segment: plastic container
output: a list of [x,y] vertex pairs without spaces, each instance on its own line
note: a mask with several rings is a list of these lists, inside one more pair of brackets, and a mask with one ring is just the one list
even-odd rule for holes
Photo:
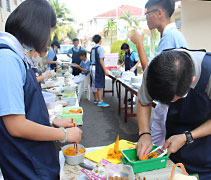
[[134,76],[136,77],[131,77],[131,83],[140,83],[141,85],[142,81],[142,76]]
[[[79,155],[73,156],[69,156],[64,154],[64,152],[66,149],[67,148],[71,146],[72,147],[74,147],[74,144],[68,144],[70,145],[66,145],[61,148],[62,151],[64,155],[66,162],[70,165],[77,165],[84,162],[84,157],[85,153]],[[81,149],[84,149],[84,146],[80,144],[78,144],[77,147]]]
[[131,166],[122,164],[117,164],[119,165],[114,165],[114,168],[112,168],[112,166],[107,168],[107,172],[108,172],[107,176],[107,180],[109,180],[109,177],[115,177],[115,176],[124,178],[128,178],[130,180],[135,180],[135,178],[133,170]]
[[[139,173],[153,170],[158,169],[165,168],[167,164],[167,159],[169,156],[167,153],[165,156],[153,159],[144,160],[142,161],[138,160],[137,153],[136,149],[128,149],[126,150],[122,150],[122,155],[123,153],[124,158],[121,158],[122,162],[125,164],[130,164],[132,166],[134,173]],[[151,151],[158,147],[154,145]]]
[[50,106],[55,104],[56,96],[55,94],[50,93],[42,91],[43,96],[46,104],[49,109],[50,107]]
[[[63,119],[73,119],[75,122],[76,123],[79,125],[82,125],[83,123],[83,108],[81,107],[66,107],[62,109],[64,110],[63,111],[61,117]],[[77,110],[80,109],[82,110],[82,113],[78,114],[74,114],[69,112],[69,110]]]
[[76,106],[77,98],[75,97],[68,97],[64,98],[61,100],[64,105],[69,106]]

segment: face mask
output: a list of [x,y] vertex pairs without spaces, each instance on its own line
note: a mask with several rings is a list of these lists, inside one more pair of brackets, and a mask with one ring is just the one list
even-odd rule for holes
[[33,57],[32,58],[33,63],[37,64],[40,60],[41,59],[40,56],[35,57],[37,58]]
[[24,44],[23,43],[23,47],[26,51],[27,49],[27,52],[31,50],[33,50],[33,48],[29,47]]

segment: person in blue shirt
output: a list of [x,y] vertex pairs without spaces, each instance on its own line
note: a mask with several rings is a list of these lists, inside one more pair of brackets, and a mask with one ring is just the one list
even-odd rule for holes
[[106,103],[102,100],[102,94],[103,90],[105,87],[105,75],[109,76],[109,74],[105,67],[104,60],[104,50],[101,46],[102,42],[102,39],[100,35],[94,35],[93,37],[93,41],[94,41],[96,45],[92,48],[91,53],[91,57],[90,61],[91,65],[90,70],[92,85],[91,83],[91,88],[93,93],[94,99],[94,103],[98,105],[96,106],[103,107],[109,107],[110,105]]
[[74,64],[74,67],[79,69],[81,70],[81,74],[86,75],[90,72],[90,62],[88,58],[87,57],[87,52],[83,50],[82,50],[80,51],[79,52],[79,57],[81,61],[82,62],[78,65],[79,64]]
[[49,64],[49,68],[52,70],[55,70],[56,72],[56,68],[58,63],[56,54],[58,50],[60,47],[60,46],[59,42],[55,41],[51,44],[51,47],[48,52],[48,59],[47,63]]
[[130,49],[129,45],[127,43],[123,43],[121,47],[121,51],[122,50],[125,52],[124,61],[121,65],[121,66],[125,65],[125,71],[129,71],[127,70],[134,72],[137,77],[137,66],[139,65],[140,61],[140,60],[136,52],[134,51],[131,52]]
[[41,61],[41,59],[40,54],[33,49],[34,50],[28,50],[26,55],[28,56],[27,58],[30,65],[32,69],[35,74],[36,77],[39,84],[40,86],[40,82],[46,79],[51,78],[53,74],[49,71],[45,73],[44,73],[41,75],[39,71],[38,66],[39,61]]
[[[182,33],[176,27],[175,23],[171,23],[170,19],[175,9],[175,0],[161,0],[157,1],[153,0],[148,0],[145,6],[147,10],[145,14],[146,14],[147,23],[150,30],[156,29],[160,32],[161,36],[157,51],[155,53],[154,57],[160,54],[164,50],[175,48],[182,48],[180,47],[188,48],[187,43]],[[162,145],[165,141],[165,136],[166,132],[165,128],[166,124],[166,118],[168,110],[168,105],[159,102],[156,106],[153,117],[154,121],[152,122],[151,133],[154,144],[158,145]],[[130,38],[136,45],[140,57],[143,71],[147,65],[149,61],[146,55],[144,48],[143,41],[144,33],[140,34],[135,30]],[[138,113],[139,109],[138,107],[137,111]]]
[[[74,38],[73,40],[73,44],[74,46],[70,49],[69,50],[67,56],[70,57],[71,57],[70,54],[72,54],[72,63],[77,63],[75,64],[80,65],[81,61],[80,57],[79,56],[79,51],[83,50],[84,51],[88,52],[83,46],[79,46],[79,40],[78,38]],[[79,68],[73,67],[73,72],[71,73],[75,76],[80,74],[81,72],[81,70]]]
[[42,57],[46,55],[46,50],[52,29],[56,26],[56,16],[53,9],[46,0],[25,0],[11,13],[6,22],[5,32],[0,32],[0,100],[0,161],[0,165],[4,179],[24,179],[39,180],[43,179],[48,180],[59,180],[60,167],[55,145],[53,141],[59,140],[63,142],[67,141],[79,143],[81,137],[82,131],[72,123],[72,128],[55,128],[50,126],[48,111],[40,88],[37,82],[36,76],[28,63],[25,54],[25,49],[35,49]]

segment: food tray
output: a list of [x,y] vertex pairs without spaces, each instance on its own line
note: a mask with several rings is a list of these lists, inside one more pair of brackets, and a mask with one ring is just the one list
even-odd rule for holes
[[[153,159],[151,159],[140,161],[137,156],[137,152],[135,148],[133,149],[122,150],[122,155],[123,153],[124,158],[121,158],[122,162],[125,164],[130,164],[132,166],[134,173],[139,173],[153,170],[158,169],[165,168],[167,164],[167,159],[169,156],[167,153],[165,156]],[[151,151],[158,147],[154,145]]]
[[[82,125],[83,123],[83,108],[81,107],[64,107],[62,113],[61,118],[64,119],[73,119],[75,123],[79,124],[77,125]],[[73,114],[68,111],[71,110],[77,110],[80,109],[82,110],[82,113],[78,114]]]

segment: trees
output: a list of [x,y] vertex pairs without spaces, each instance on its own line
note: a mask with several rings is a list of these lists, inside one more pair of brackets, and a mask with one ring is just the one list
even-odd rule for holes
[[111,19],[110,19],[106,21],[108,22],[107,23],[104,27],[104,30],[103,31],[104,35],[107,39],[109,36],[111,40],[111,44],[112,44],[113,36],[116,32],[117,34],[117,27],[116,22]]
[[55,29],[53,31],[51,35],[51,40],[54,41],[56,40],[57,41],[61,42],[65,37],[69,37],[69,38],[77,36],[76,35],[75,30],[73,28],[70,23],[75,21],[74,20],[71,16],[70,18],[71,11],[66,8],[64,3],[60,3],[59,0],[48,0],[49,4],[50,3],[54,10],[56,14],[57,18],[57,25]]
[[123,10],[123,16],[120,16],[119,19],[125,20],[127,23],[126,28],[127,32],[130,27],[137,28],[139,25],[138,21],[134,18],[131,16],[130,12]]

